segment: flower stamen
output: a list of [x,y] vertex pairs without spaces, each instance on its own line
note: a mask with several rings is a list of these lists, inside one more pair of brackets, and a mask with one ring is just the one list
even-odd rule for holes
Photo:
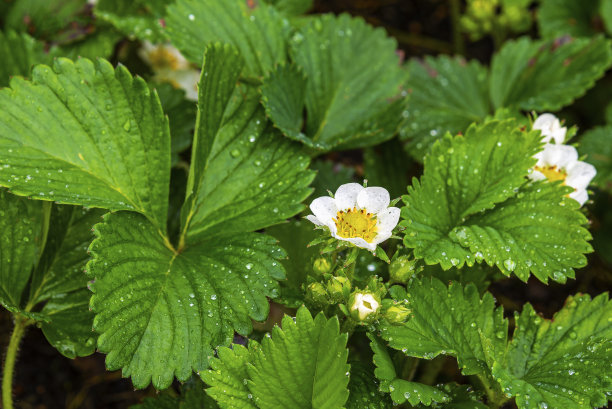
[[335,223],[338,235],[343,238],[361,238],[370,243],[373,241],[377,234],[377,220],[374,214],[366,212],[366,210],[354,207],[346,211],[342,210],[338,211],[335,219],[332,219]]
[[544,175],[548,180],[552,182],[557,181],[562,181],[564,182],[567,177],[567,173],[564,169],[560,169],[555,165],[551,166],[535,166],[534,169],[538,171]]

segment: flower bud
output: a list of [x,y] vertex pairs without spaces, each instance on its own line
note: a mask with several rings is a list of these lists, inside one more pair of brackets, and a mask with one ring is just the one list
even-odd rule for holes
[[327,290],[331,298],[336,302],[343,302],[349,296],[351,288],[351,284],[349,279],[345,277],[332,277],[332,279],[328,281],[327,286]]
[[309,285],[307,289],[307,298],[311,300],[313,303],[317,304],[324,305],[328,303],[328,294],[325,288],[322,284],[318,282],[314,282]]
[[313,264],[313,269],[316,276],[327,273],[330,273],[332,269],[332,264],[329,259],[322,257],[316,258]]
[[395,324],[404,323],[410,314],[410,310],[402,305],[393,305],[387,309],[384,315],[386,319],[390,322]]
[[412,259],[405,255],[403,255],[393,260],[389,266],[390,282],[405,283],[416,273],[416,260]]
[[361,321],[370,320],[374,318],[380,307],[380,303],[376,296],[370,293],[354,293],[349,301],[351,316],[356,320]]

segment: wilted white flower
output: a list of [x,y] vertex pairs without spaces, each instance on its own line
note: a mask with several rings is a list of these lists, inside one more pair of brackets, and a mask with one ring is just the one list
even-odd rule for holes
[[190,64],[180,52],[180,51],[170,44],[159,44],[155,45],[145,40],[138,52],[139,56],[150,65],[154,73],[154,78],[160,81],[171,83],[174,87],[182,89],[186,92],[186,98],[190,100],[197,100],[197,86],[200,76],[200,71],[192,68]]
[[588,194],[586,189],[593,178],[596,174],[595,166],[578,160],[578,153],[574,147],[568,145],[546,144],[544,150],[535,155],[538,161],[529,177],[533,180],[542,180],[547,179],[551,181],[563,181],[563,184],[571,187],[575,189],[569,196],[577,201],[582,205],[588,200]]
[[377,245],[390,237],[399,220],[400,209],[396,207],[389,207],[390,199],[388,191],[381,187],[364,187],[357,183],[350,183],[339,186],[333,198],[326,196],[317,198],[311,203],[310,208],[313,214],[306,217],[315,225],[326,226],[334,238],[350,242],[359,247],[374,251]]
[[544,113],[539,116],[536,120],[533,125],[533,129],[540,130],[542,135],[542,142],[547,143],[551,143],[552,140],[557,144],[563,144],[565,140],[567,131],[567,127],[561,127],[561,124],[558,118],[554,115],[550,113]]
[[377,300],[372,294],[368,293],[355,293],[352,297],[353,301],[351,305],[350,310],[354,318],[360,321],[364,321],[368,316],[377,312],[380,306],[380,304]]

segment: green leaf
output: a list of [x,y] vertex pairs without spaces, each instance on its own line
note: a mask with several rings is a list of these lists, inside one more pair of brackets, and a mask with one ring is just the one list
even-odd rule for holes
[[218,407],[212,398],[207,395],[204,388],[204,384],[193,376],[189,381],[182,385],[180,396],[174,396],[169,393],[159,395],[154,398],[145,398],[142,404],[134,405],[130,406],[130,409],[214,409]]
[[463,59],[444,56],[435,57],[427,56],[424,61],[412,60],[408,63],[408,80],[406,86],[409,93],[407,108],[403,114],[405,118],[400,131],[401,138],[408,141],[407,150],[417,161],[422,161],[432,144],[447,132],[455,133],[465,131],[472,122],[483,120],[490,111],[487,82],[487,69],[474,60],[467,62]]
[[597,173],[592,183],[597,186],[608,191],[612,191],[612,126],[597,127],[584,133],[580,140],[579,153],[586,155],[586,161],[590,163],[596,167]]
[[585,2],[580,0],[544,0],[540,4],[537,14],[537,17],[540,33],[543,38],[552,39],[559,36],[566,35],[570,35],[576,37],[591,37],[598,33],[596,23],[601,3],[605,3],[605,1],[595,0]]
[[506,107],[516,107],[524,110],[555,111],[571,103],[577,98],[585,94],[612,64],[612,53],[609,40],[599,36],[592,39],[563,39],[556,41],[535,41],[526,37],[506,42],[500,52],[493,57],[489,82],[491,99],[495,108]]
[[0,162],[3,166],[1,184],[10,188],[14,193],[57,202],[118,210],[123,209],[138,211],[147,216],[160,231],[165,231],[166,225],[170,159],[170,141],[167,122],[156,94],[150,92],[145,82],[139,78],[133,78],[123,66],[113,69],[109,63],[101,59],[94,62],[84,59],[74,62],[61,58],[56,60],[53,67],[37,66],[33,71],[31,83],[15,77],[11,83],[11,89],[0,90]]
[[166,19],[168,33],[172,42],[188,59],[197,64],[201,63],[204,49],[208,43],[219,42],[232,44],[239,50],[246,63],[246,75],[255,76],[263,75],[272,69],[274,65],[287,61],[286,40],[289,27],[284,21],[282,16],[273,8],[260,1],[228,0],[213,0],[204,2],[195,0],[179,0],[169,7]]
[[112,27],[103,25],[96,27],[96,31],[91,34],[86,36],[79,40],[62,46],[54,50],[54,54],[69,58],[75,60],[79,58],[87,58],[93,60],[100,58],[111,59],[116,45],[122,39],[122,35]]
[[44,44],[36,40],[25,33],[18,33],[11,31],[4,33],[0,31],[0,60],[3,62],[0,65],[0,87],[6,87],[9,83],[9,78],[13,76],[21,76],[28,77],[32,66],[38,63],[45,63],[51,60],[50,55],[44,52]]
[[573,269],[587,264],[583,254],[591,251],[589,244],[590,235],[583,226],[587,220],[578,210],[578,202],[565,197],[569,188],[545,182],[526,183],[528,170],[535,162],[533,156],[540,148],[540,136],[535,132],[526,133],[518,130],[514,121],[490,121],[483,125],[470,127],[464,136],[451,137],[447,136],[435,144],[425,160],[424,175],[409,188],[409,195],[402,197],[406,205],[402,210],[403,225],[407,227],[403,243],[428,264],[439,264],[445,269],[473,265],[484,260],[490,265],[497,265],[506,276],[513,273],[526,282],[530,272],[545,282],[550,276],[556,281],[563,281],[574,274]]
[[606,293],[592,299],[587,295],[579,295],[568,299],[563,309],[556,313],[552,320],[546,320],[537,315],[530,304],[526,304],[521,314],[515,314],[516,326],[513,338],[509,345],[505,361],[496,362],[493,368],[493,375],[500,383],[507,395],[515,396],[519,409],[536,408],[553,408],[582,409],[605,406],[608,401],[612,388],[612,305]]
[[33,0],[20,0],[14,2],[12,7],[3,17],[5,30],[11,30],[34,33],[37,38],[50,38],[57,34],[59,31],[78,19],[78,14],[85,8],[86,0],[49,0],[45,1]]
[[91,285],[93,293],[91,306],[95,313],[94,327],[99,334],[98,349],[107,354],[106,365],[111,371],[122,367],[124,376],[131,376],[135,387],[142,388],[152,382],[156,388],[163,389],[169,386],[174,376],[183,381],[190,377],[193,371],[200,371],[207,367],[215,347],[230,344],[235,330],[244,336],[251,331],[251,320],[264,321],[269,309],[267,298],[278,296],[278,280],[285,276],[279,259],[286,255],[269,236],[253,233],[225,236],[186,248],[179,254],[166,247],[165,241],[153,225],[142,216],[129,212],[107,213],[104,223],[95,227],[96,238],[90,246],[93,257],[86,268],[96,282]]
[[339,333],[339,322],[336,316],[328,320],[320,312],[314,320],[305,307],[298,310],[295,322],[291,317],[285,316],[282,321],[282,330],[275,326],[270,337],[264,337],[260,349],[254,351],[252,365],[247,368],[250,378],[249,388],[252,392],[259,409],[275,409],[281,407],[301,409],[332,409],[343,407],[349,395],[347,387],[349,379],[348,374],[349,366],[347,362],[348,351],[346,347],[347,335]]
[[351,367],[351,374],[348,387],[350,392],[349,398],[346,404],[346,409],[392,409],[392,403],[389,395],[379,391],[377,379],[374,376],[371,368],[360,361],[354,361],[350,363]]
[[[439,390],[440,389],[450,397],[450,401],[447,403],[435,405],[434,408],[445,409],[486,409],[489,407],[478,400],[479,398],[478,393],[474,392],[472,386],[468,385],[461,385],[450,383],[451,384],[438,385]],[[426,406],[420,404],[419,409],[424,409]]]
[[32,270],[38,258],[43,239],[42,229],[43,215],[41,203],[20,198],[9,193],[2,189],[0,193],[0,246],[0,303],[13,311],[19,311],[22,306],[22,295],[31,275]]
[[[312,147],[325,150],[353,148],[376,144],[390,138],[396,132],[404,105],[402,98],[398,98],[405,75],[399,64],[399,59],[395,52],[397,44],[380,29],[374,29],[362,20],[343,15],[337,17],[325,15],[314,19],[299,32],[294,35],[291,44],[291,54],[298,68],[280,67],[265,80],[262,88],[263,102],[273,122],[289,137]],[[302,108],[305,104],[308,121],[302,131]],[[287,95],[286,89],[292,89],[291,95]],[[305,82],[300,71],[306,76]]]
[[[382,340],[372,334],[367,334],[371,341],[371,347],[374,353],[373,357],[373,361],[376,366],[374,373],[377,378],[381,380],[380,391],[389,392],[392,399],[395,404],[400,404],[407,401],[413,406],[417,405],[421,403],[428,406],[434,403],[441,403],[448,402],[451,398],[445,393],[436,387],[414,382],[406,381],[397,376],[393,362],[388,353],[387,349]],[[407,352],[402,349],[403,352]]]
[[490,368],[495,361],[503,358],[506,345],[508,321],[503,318],[503,309],[495,307],[495,299],[487,292],[481,300],[476,286],[451,283],[448,288],[438,279],[428,279],[418,280],[414,279],[408,285],[407,292],[412,316],[403,324],[397,326],[384,321],[379,328],[383,338],[388,341],[390,347],[400,350],[409,356],[431,359],[439,355],[450,355],[456,357],[464,375],[472,375],[489,376]]
[[186,200],[182,215],[184,231],[188,242],[195,242],[215,235],[257,230],[280,222],[294,215],[303,209],[302,201],[311,193],[308,186],[315,174],[307,169],[309,159],[301,150],[299,145],[285,139],[272,129],[259,103],[259,96],[255,88],[242,85],[236,87],[236,81],[241,69],[241,59],[233,47],[217,44],[208,47],[199,88],[200,92],[199,107]]
[[401,196],[405,191],[409,183],[408,174],[413,165],[402,146],[399,139],[395,138],[375,147],[364,150],[364,173],[369,185],[374,186],[384,186],[389,192],[391,198],[396,198]]
[[[127,36],[132,39],[136,38],[142,40],[146,40],[156,43],[167,41],[167,35],[159,21],[165,15],[164,2],[160,0],[154,1],[150,1],[136,0],[128,2],[120,0],[99,0],[94,9],[94,13],[97,18],[113,25],[118,30]],[[160,3],[158,4],[149,4],[151,3]]]
[[41,328],[49,343],[53,346],[63,355],[72,359],[78,356],[89,356],[96,350],[96,335],[93,331],[92,326],[94,314],[89,310],[90,291],[85,288],[67,293],[60,293],[50,298],[44,306],[41,312],[48,321],[41,323]]
[[328,195],[328,191],[335,192],[340,185],[355,181],[355,169],[352,167],[343,165],[343,164],[328,160],[319,160],[311,162],[311,169],[317,172],[316,177],[313,182],[314,191],[312,195],[314,198]]
[[224,347],[217,349],[217,358],[210,361],[211,369],[201,373],[202,379],[208,384],[212,386],[205,391],[214,398],[222,409],[258,409],[255,403],[247,385],[249,377],[247,370],[247,365],[252,361],[252,353],[246,348],[241,345],[233,344],[232,349]]
[[274,6],[278,10],[282,13],[286,15],[291,17],[300,15],[305,14],[312,9],[315,0],[264,0],[268,3]]
[[288,253],[288,258],[282,262],[287,274],[287,280],[281,282],[281,297],[276,301],[294,308],[300,307],[304,300],[304,292],[301,285],[305,283],[308,275],[313,269],[313,260],[320,252],[315,246],[307,247],[310,242],[315,239],[318,235],[314,227],[309,221],[301,220],[293,220],[288,223],[276,225],[266,229],[266,233],[277,239],[280,246]]

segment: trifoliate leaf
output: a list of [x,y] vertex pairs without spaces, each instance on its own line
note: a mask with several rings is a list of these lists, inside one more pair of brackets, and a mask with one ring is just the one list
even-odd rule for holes
[[0,87],[8,86],[10,77],[19,75],[20,76],[29,77],[31,68],[35,64],[49,62],[50,56],[43,51],[44,44],[36,40],[25,33],[18,33],[11,31],[4,33],[0,30],[0,61],[3,61],[0,65]]
[[186,203],[182,215],[187,241],[195,242],[215,235],[257,230],[280,222],[304,209],[301,203],[310,193],[308,186],[315,174],[307,169],[309,159],[301,150],[301,146],[283,138],[266,119],[255,88],[242,85],[236,88],[236,81],[242,67],[240,57],[234,47],[216,44],[207,47],[200,85],[199,112],[194,143]]
[[107,61],[101,59],[94,62],[84,59],[74,62],[61,58],[55,60],[53,68],[42,65],[34,68],[31,83],[15,77],[11,82],[11,89],[0,89],[0,141],[1,185],[9,187],[15,194],[33,196],[38,199],[117,210],[121,209],[134,210],[146,215],[160,231],[165,231],[170,163],[170,141],[167,122],[156,94],[151,93],[142,79],[132,77],[123,66],[113,69]]
[[286,271],[287,276],[287,280],[281,282],[281,292],[280,299],[276,301],[297,309],[304,301],[304,293],[301,287],[306,281],[307,275],[313,271],[313,263],[315,256],[319,254],[319,249],[314,246],[307,247],[310,242],[315,239],[318,235],[312,224],[308,221],[302,220],[293,220],[288,223],[276,225],[266,229],[266,233],[274,237],[279,241],[279,245],[288,253],[288,259],[282,261]]
[[260,348],[253,352],[252,365],[247,368],[250,376],[249,388],[253,394],[257,406],[261,409],[275,409],[281,407],[300,409],[334,409],[343,407],[348,397],[349,366],[347,362],[348,351],[346,347],[347,335],[339,332],[339,320],[335,317],[327,320],[321,312],[313,319],[305,307],[298,309],[296,320],[286,316],[282,319],[282,330],[276,326],[272,331],[271,337],[264,337]]
[[195,0],[178,0],[175,4],[168,7],[168,14],[166,19],[168,32],[173,44],[192,62],[200,65],[206,45],[213,42],[222,42],[234,45],[240,52],[246,63],[245,75],[260,76],[271,70],[275,64],[285,62],[287,57],[287,49],[286,39],[289,28],[288,23],[274,7],[269,6],[261,1],[226,0],[199,1]]
[[443,268],[471,266],[484,260],[490,265],[495,265],[506,275],[513,273],[525,281],[531,272],[544,282],[550,277],[561,282],[574,274],[573,269],[587,264],[583,253],[591,252],[589,232],[582,226],[587,222],[585,216],[578,211],[578,202],[566,197],[570,188],[546,182],[528,183],[526,177],[528,170],[534,163],[533,155],[540,147],[539,136],[536,132],[526,133],[518,130],[514,121],[492,121],[483,125],[470,127],[464,136],[446,137],[435,144],[426,159],[423,177],[409,188],[409,194],[403,198],[406,205],[402,210],[403,224],[406,228],[405,246],[415,249],[414,254],[429,264],[440,264]]
[[556,313],[552,320],[543,319],[536,314],[530,304],[526,304],[521,314],[515,314],[516,326],[513,338],[509,345],[505,361],[497,361],[493,367],[493,375],[497,379],[508,396],[515,396],[517,405],[521,409],[561,408],[574,409],[583,409],[605,406],[612,391],[612,304],[605,293],[591,300],[588,295],[579,295],[568,299],[563,309]]
[[406,84],[409,94],[406,111],[402,114],[405,118],[400,131],[403,140],[408,140],[407,150],[416,160],[421,161],[430,148],[431,144],[448,132],[455,133],[465,131],[471,122],[478,122],[484,119],[490,112],[487,83],[487,69],[475,61],[466,62],[463,58],[451,58],[447,56],[426,57],[424,61],[412,60],[408,63],[408,79]]
[[412,314],[403,325],[394,325],[384,321],[380,327],[381,334],[391,347],[400,350],[409,356],[431,359],[439,355],[450,355],[456,357],[463,374],[470,375],[489,376],[490,368],[495,361],[503,358],[506,345],[508,321],[503,318],[503,309],[495,307],[495,299],[487,292],[481,300],[476,286],[471,285],[463,286],[457,283],[452,283],[447,287],[437,279],[412,280],[407,287],[409,306]]
[[43,238],[42,226],[43,214],[41,203],[14,196],[2,189],[0,193],[0,304],[16,312],[22,308],[22,295],[30,277],[33,268],[38,258]]
[[167,35],[159,21],[165,15],[164,4],[166,2],[160,0],[152,1],[135,0],[127,2],[120,0],[99,0],[94,9],[94,13],[97,18],[111,24],[118,30],[132,39],[146,40],[156,43],[167,41]]
[[278,10],[285,15],[292,17],[293,16],[298,16],[307,13],[313,6],[315,0],[264,0],[268,3],[274,6]]
[[516,107],[524,110],[553,111],[561,108],[586,93],[612,64],[612,51],[609,40],[602,37],[596,37],[592,39],[561,39],[553,41],[536,41],[524,37],[517,40],[506,42],[498,54],[493,57],[490,76],[490,95],[494,107]]
[[595,0],[585,2],[580,0],[545,0],[540,3],[537,14],[538,25],[540,33],[543,38],[552,39],[564,35],[570,35],[576,37],[589,37],[593,36],[599,32],[596,23],[601,3],[605,3],[605,1]]
[[247,370],[247,364],[252,361],[251,351],[241,345],[234,344],[231,349],[224,347],[217,349],[217,358],[210,361],[211,369],[201,373],[202,379],[208,384],[212,386],[205,391],[214,398],[222,409],[257,409],[251,393],[247,385],[249,377]]
[[[370,27],[362,20],[343,15],[337,17],[326,15],[314,19],[305,27],[293,36],[291,44],[291,55],[299,68],[280,67],[265,80],[262,88],[263,102],[273,122],[289,137],[312,147],[325,150],[342,149],[372,145],[388,139],[396,132],[404,105],[403,99],[398,99],[405,74],[400,67],[398,57],[395,53],[397,43],[385,34],[383,30]],[[302,123],[304,104],[307,112],[307,120],[303,130]],[[286,90],[295,86],[297,88],[287,95]]]
[[606,126],[604,127],[597,127],[584,133],[580,141],[580,145],[579,150],[581,154],[587,155],[585,160],[596,167],[597,173],[592,183],[605,190],[612,191],[612,126]]
[[517,195],[487,212],[470,217],[465,224],[454,229],[449,235],[452,240],[469,250],[477,259],[482,258],[490,265],[496,265],[506,275],[513,273],[523,281],[527,281],[530,272],[543,282],[547,282],[549,277],[558,282],[565,282],[567,278],[574,278],[574,268],[584,267],[588,263],[584,254],[593,251],[587,240],[591,240],[591,235],[584,226],[587,222],[576,201],[565,196],[573,190],[566,187],[546,182],[525,185]]
[[298,309],[296,318],[285,316],[282,321],[282,329],[275,327],[270,335],[265,337],[260,345],[253,341],[249,342],[249,349],[235,344],[232,350],[225,348],[219,348],[217,357],[210,361],[212,369],[202,373],[202,379],[212,387],[206,390],[219,404],[222,409],[273,409],[280,408],[311,409],[334,409],[343,407],[348,397],[349,366],[347,362],[348,351],[346,347],[347,335],[339,332],[339,322],[336,316],[328,320],[321,312],[313,319],[306,307]]
[[349,398],[346,404],[346,409],[392,409],[392,403],[389,395],[379,391],[378,381],[374,376],[371,368],[360,361],[354,361],[350,363],[351,367],[351,374],[348,387],[350,392]]
[[371,341],[371,347],[374,353],[373,357],[373,361],[376,366],[374,373],[377,378],[381,380],[380,391],[389,392],[392,399],[395,404],[400,404],[407,401],[413,406],[421,403],[428,406],[434,403],[442,403],[447,402],[451,399],[446,393],[435,387],[416,382],[407,381],[398,377],[396,373],[394,365],[382,340],[372,334],[368,334]]
[[96,280],[91,286],[94,293],[90,304],[95,313],[94,327],[99,334],[98,349],[107,354],[106,364],[111,371],[122,367],[125,376],[131,376],[135,387],[142,388],[152,382],[157,389],[167,388],[175,375],[180,380],[186,380],[193,372],[205,369],[215,347],[230,344],[235,330],[244,336],[251,331],[251,319],[262,321],[267,317],[269,307],[266,297],[276,297],[278,293],[278,280],[285,276],[279,259],[286,255],[269,236],[253,233],[242,233],[238,235],[218,237],[184,249],[180,254],[169,248],[166,240],[148,220],[135,213],[120,212],[105,215],[105,222],[96,226],[96,238],[90,246],[94,259],[88,263],[88,271]]

